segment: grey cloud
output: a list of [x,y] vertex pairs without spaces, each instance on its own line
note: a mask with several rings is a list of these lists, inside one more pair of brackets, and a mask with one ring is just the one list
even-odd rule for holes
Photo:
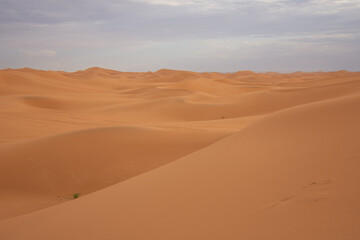
[[[329,40],[332,47],[349,45],[354,53],[359,50],[360,40],[359,34],[360,25],[359,9],[360,1],[300,0],[279,1],[261,0],[247,1],[243,0],[235,1],[230,0],[218,1],[195,0],[188,4],[184,1],[172,1],[177,4],[156,4],[150,0],[137,1],[125,0],[121,1],[111,0],[98,1],[94,0],[0,0],[0,49],[9,48],[24,52],[39,52],[43,49],[52,49],[57,52],[55,58],[61,58],[61,52],[71,49],[102,49],[106,52],[115,47],[118,51],[124,48],[150,45],[154,42],[171,42],[180,46],[185,41],[193,41],[211,39],[245,38],[249,36],[257,36],[261,46],[257,52],[263,51],[274,46],[265,44],[267,38],[291,38],[296,39],[297,43],[313,43],[328,44]],[[309,38],[309,36],[316,36],[330,34],[339,38]],[[346,37],[352,34],[351,45]],[[276,47],[281,52],[281,45],[278,41]],[[247,57],[251,58],[254,53],[249,52]],[[300,57],[304,50],[297,50]],[[294,45],[286,45],[287,51]],[[8,59],[11,53],[5,50]],[[309,48],[317,46],[309,44]],[[2,59],[1,63],[6,61]]]
[[[68,1],[55,1],[36,0],[32,1],[16,0],[2,0],[0,7],[0,23],[9,25],[13,24],[14,28],[20,31],[27,29],[40,32],[45,30],[47,26],[63,32],[64,23],[69,23],[69,29],[78,25],[78,31],[90,33],[94,31],[107,35],[120,35],[121,39],[138,40],[159,40],[163,39],[228,37],[252,34],[282,34],[298,32],[304,32],[327,31],[333,29],[339,29],[339,31],[345,31],[360,27],[359,19],[356,15],[356,11],[346,10],[346,13],[320,14],[299,11],[291,5],[295,3],[304,5],[307,1],[291,1],[286,4],[282,2],[266,3],[248,1],[248,2],[239,1],[235,8],[229,11],[195,11],[193,5],[183,6],[153,5],[145,2],[117,1],[86,1],[82,0]],[[281,11],[276,8],[280,3],[287,8]]]

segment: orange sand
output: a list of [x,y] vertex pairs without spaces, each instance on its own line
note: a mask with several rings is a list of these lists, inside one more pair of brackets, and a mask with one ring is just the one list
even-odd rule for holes
[[[173,240],[182,239],[311,240],[360,240],[360,74],[346,71],[306,73],[298,72],[289,74],[241,72],[231,74],[186,72],[162,69],[156,72],[132,73],[96,68],[71,73],[26,69],[0,70],[0,239],[60,240],[67,239],[100,239]],[[80,198],[73,200],[74,193],[80,193]]]

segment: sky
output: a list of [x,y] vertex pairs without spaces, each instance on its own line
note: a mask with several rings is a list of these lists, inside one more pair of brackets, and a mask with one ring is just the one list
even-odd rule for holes
[[339,70],[360,71],[360,0],[194,0],[25,0],[0,0],[0,69],[30,67],[35,69],[74,71],[95,66],[123,71],[155,71],[163,68],[204,72],[212,71],[221,72],[233,72],[241,70],[290,72],[297,71],[335,71]]

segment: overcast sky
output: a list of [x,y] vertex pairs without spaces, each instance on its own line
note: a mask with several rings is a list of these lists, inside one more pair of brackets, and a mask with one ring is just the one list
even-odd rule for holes
[[343,70],[360,71],[360,0],[198,0],[34,0],[0,0],[0,69],[28,67],[47,70],[58,70],[73,71],[95,66],[125,71],[153,71],[163,68],[198,71],[207,71],[230,72],[241,70],[290,72],[295,71],[326,71]]

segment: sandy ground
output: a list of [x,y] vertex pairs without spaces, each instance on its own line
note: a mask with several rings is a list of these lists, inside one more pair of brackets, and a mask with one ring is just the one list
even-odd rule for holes
[[[96,68],[71,73],[28,69],[0,69],[0,239],[19,240],[95,239],[180,240],[186,239],[309,240],[355,240],[360,238],[360,73],[343,71],[306,73],[300,72],[286,74],[243,71],[229,74],[188,72],[162,69],[156,72],[132,73]],[[79,194],[79,198],[74,199],[74,194]]]

